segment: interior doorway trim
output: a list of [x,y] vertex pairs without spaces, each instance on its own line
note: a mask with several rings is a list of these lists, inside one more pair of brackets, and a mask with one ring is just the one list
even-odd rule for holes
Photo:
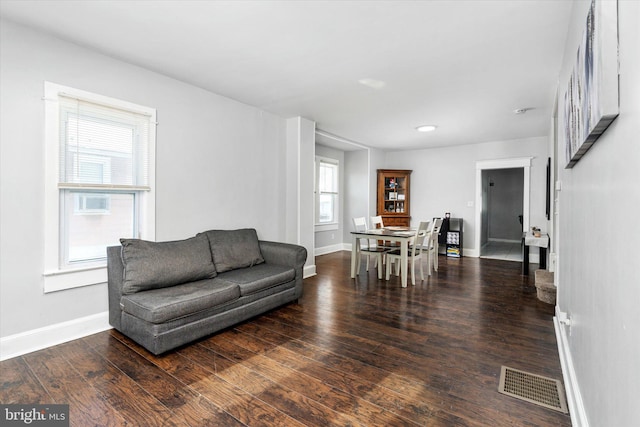
[[533,157],[520,157],[517,158],[476,161],[476,193],[475,212],[476,216],[475,221],[475,247],[477,252],[475,256],[479,258],[481,250],[480,248],[481,240],[482,218],[482,208],[483,204],[482,195],[482,172],[485,170],[499,169],[524,168],[523,209],[523,230],[529,229],[530,205],[530,170]]

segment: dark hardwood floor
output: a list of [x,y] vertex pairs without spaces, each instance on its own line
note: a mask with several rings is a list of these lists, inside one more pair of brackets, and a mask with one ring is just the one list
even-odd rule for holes
[[450,259],[441,256],[439,272],[418,285],[401,288],[397,278],[379,281],[374,270],[349,279],[349,251],[317,257],[317,276],[305,280],[305,294],[298,304],[291,304],[157,358],[115,331],[108,331],[1,362],[0,403],[70,403],[71,426],[207,426],[319,426],[571,426],[569,416],[497,393],[501,365],[555,378],[562,378],[552,321],[553,307],[536,300],[532,279],[520,275],[520,263],[476,258]]

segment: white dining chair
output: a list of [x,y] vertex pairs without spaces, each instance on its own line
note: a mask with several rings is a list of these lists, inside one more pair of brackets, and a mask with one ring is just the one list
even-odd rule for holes
[[[357,271],[359,271],[361,266],[361,260],[363,256],[367,256],[366,271],[369,271],[370,263],[370,258],[374,256],[374,263],[373,267],[378,267],[378,277],[382,279],[382,269],[384,264],[383,257],[388,250],[387,248],[377,246],[376,241],[373,239],[359,238],[360,246],[360,252],[361,256],[358,257],[357,264]],[[365,217],[355,217],[353,219],[354,231],[359,232],[363,232],[368,230]],[[362,244],[366,244],[366,247]]]
[[374,229],[382,228],[384,227],[383,220],[382,216],[372,216],[371,219],[371,228]]
[[[371,228],[374,229],[384,228],[383,217],[379,215],[377,216],[371,216]],[[398,248],[398,244],[394,242],[384,241],[381,240],[377,242],[378,246],[384,247],[389,250]]]
[[[422,261],[422,255],[426,249],[424,246],[425,239],[429,236],[429,230],[430,222],[420,222],[413,240],[413,245],[408,250],[408,262],[411,266],[411,277],[412,285],[415,285],[415,267],[417,262],[419,264],[421,280],[424,280],[424,275]],[[401,252],[399,248],[386,253],[386,280],[389,280],[391,271],[395,263],[396,265],[396,275],[400,274],[402,268],[408,268],[408,266],[401,265]]]
[[429,232],[429,236],[427,240],[426,248],[427,254],[427,262],[428,274],[430,277],[432,269],[437,272],[438,270],[439,237],[439,233],[442,226],[443,220],[442,218],[434,218],[432,227]]

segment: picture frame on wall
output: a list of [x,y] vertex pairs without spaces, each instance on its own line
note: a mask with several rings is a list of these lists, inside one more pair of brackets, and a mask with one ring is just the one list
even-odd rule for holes
[[572,168],[585,154],[593,144],[605,131],[619,114],[618,48],[617,1],[605,0],[592,0],[588,14],[582,39],[577,52],[576,61],[569,79],[564,98],[564,130],[566,153],[566,168]]

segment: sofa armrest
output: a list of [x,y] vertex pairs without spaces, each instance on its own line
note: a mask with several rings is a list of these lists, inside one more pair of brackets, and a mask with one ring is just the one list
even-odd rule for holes
[[302,246],[280,242],[264,241],[259,241],[259,242],[262,255],[266,263],[288,266],[297,269],[303,267],[306,261],[307,253],[306,249]]
[[123,291],[124,275],[124,267],[121,254],[122,248],[121,246],[114,246],[110,247],[107,247],[107,266],[108,284],[109,318],[109,322],[115,329],[120,330],[121,324],[121,314],[122,310],[120,304]]
[[297,245],[279,242],[265,241],[259,241],[261,253],[267,264],[273,264],[287,266],[295,269],[295,276],[296,298],[301,298],[303,289],[303,269],[307,256],[307,251],[305,247]]

